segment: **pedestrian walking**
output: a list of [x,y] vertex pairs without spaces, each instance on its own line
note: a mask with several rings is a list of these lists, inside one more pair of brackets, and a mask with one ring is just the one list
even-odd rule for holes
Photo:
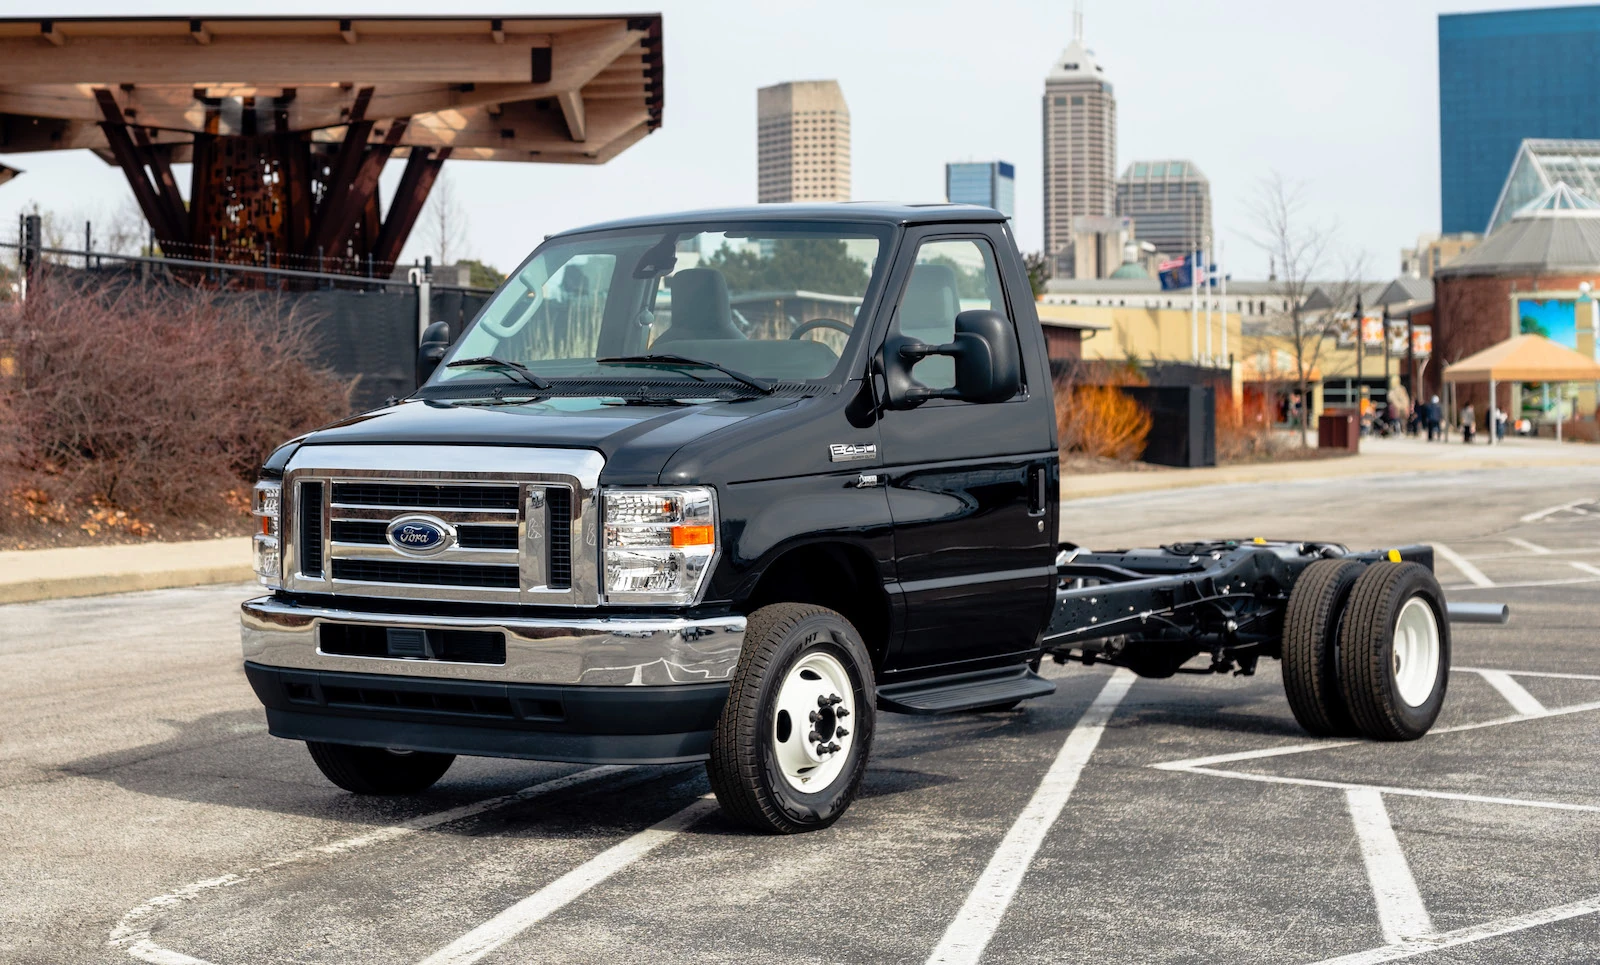
[[1442,411],[1439,396],[1434,395],[1424,408],[1423,417],[1426,426],[1428,442],[1441,437]]
[[1475,418],[1475,407],[1469,402],[1460,412],[1460,423],[1462,431],[1463,442],[1469,444],[1474,441],[1476,427]]

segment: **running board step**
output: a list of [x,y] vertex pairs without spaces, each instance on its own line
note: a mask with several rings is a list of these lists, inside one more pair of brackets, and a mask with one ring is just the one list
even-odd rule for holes
[[1025,666],[940,677],[884,686],[877,688],[877,704],[879,709],[889,712],[920,715],[934,715],[972,710],[1020,700],[1047,696],[1057,691],[1054,683],[1039,676]]

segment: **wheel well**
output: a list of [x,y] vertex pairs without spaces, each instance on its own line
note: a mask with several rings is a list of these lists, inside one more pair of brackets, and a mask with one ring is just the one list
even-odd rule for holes
[[811,544],[787,551],[767,566],[742,608],[747,613],[770,604],[782,602],[808,603],[826,607],[844,615],[859,631],[875,665],[881,668],[888,647],[890,627],[890,604],[873,562],[863,549],[843,544]]

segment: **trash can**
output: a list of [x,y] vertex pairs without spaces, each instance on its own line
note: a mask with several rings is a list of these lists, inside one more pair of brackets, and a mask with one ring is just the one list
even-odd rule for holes
[[1342,450],[1354,453],[1359,451],[1359,418],[1356,412],[1348,410],[1327,410],[1319,417],[1318,438],[1319,447],[1323,449]]

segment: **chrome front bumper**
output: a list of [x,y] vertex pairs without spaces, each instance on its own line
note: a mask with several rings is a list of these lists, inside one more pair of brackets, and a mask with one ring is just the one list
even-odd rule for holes
[[[729,681],[737,664],[746,628],[746,618],[736,615],[696,619],[673,617],[607,617],[597,614],[574,618],[501,619],[424,616],[298,605],[268,595],[242,604],[242,651],[247,662],[269,667],[504,683],[615,686],[665,686]],[[439,660],[357,656],[323,653],[318,646],[318,626],[326,622],[400,628],[504,631],[506,638],[505,664],[462,663]]]

